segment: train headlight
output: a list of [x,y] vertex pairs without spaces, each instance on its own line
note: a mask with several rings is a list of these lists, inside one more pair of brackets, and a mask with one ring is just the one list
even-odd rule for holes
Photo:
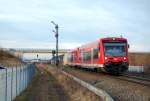
[[105,57],[105,61],[106,60],[109,58]]
[[125,60],[128,58],[124,57],[124,61]]

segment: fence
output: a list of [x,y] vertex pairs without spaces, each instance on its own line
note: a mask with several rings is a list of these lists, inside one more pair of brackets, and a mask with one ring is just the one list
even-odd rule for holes
[[35,65],[31,64],[27,64],[29,65],[23,65],[9,68],[3,67],[5,68],[1,67],[0,72],[0,101],[11,101],[24,90],[27,86],[30,80],[31,80],[35,70]]
[[131,72],[135,72],[140,73],[144,72],[144,66],[129,66],[129,67],[128,71]]

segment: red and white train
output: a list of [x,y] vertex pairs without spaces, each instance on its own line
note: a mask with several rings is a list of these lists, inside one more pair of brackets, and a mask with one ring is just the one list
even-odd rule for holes
[[119,74],[124,72],[128,70],[128,64],[129,66],[128,59],[128,49],[129,45],[128,44],[127,39],[118,37],[109,37],[107,38],[101,38],[97,40],[94,42],[84,45],[73,50],[68,52],[68,53],[64,55],[64,65],[79,66],[79,67],[88,68],[99,69],[99,68],[104,71],[108,73],[115,74]]

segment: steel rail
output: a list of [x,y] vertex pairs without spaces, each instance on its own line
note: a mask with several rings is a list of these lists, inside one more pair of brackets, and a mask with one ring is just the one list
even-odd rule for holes
[[139,77],[135,76],[123,75],[115,78],[118,78],[116,79],[124,80],[135,83],[146,86],[150,87],[150,79],[146,78]]

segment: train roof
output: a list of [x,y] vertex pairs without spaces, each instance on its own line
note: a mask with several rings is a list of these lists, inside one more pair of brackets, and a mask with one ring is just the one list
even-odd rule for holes
[[100,38],[100,40],[128,40],[126,38],[120,37],[107,37],[103,38]]
[[127,39],[122,37],[103,37],[105,38],[100,38],[92,42],[82,45],[81,46],[69,51],[68,53],[73,53],[77,52],[78,49],[82,50],[82,49],[86,48],[90,48],[92,46],[94,48],[96,48],[100,41],[107,40],[126,40],[127,42]]

